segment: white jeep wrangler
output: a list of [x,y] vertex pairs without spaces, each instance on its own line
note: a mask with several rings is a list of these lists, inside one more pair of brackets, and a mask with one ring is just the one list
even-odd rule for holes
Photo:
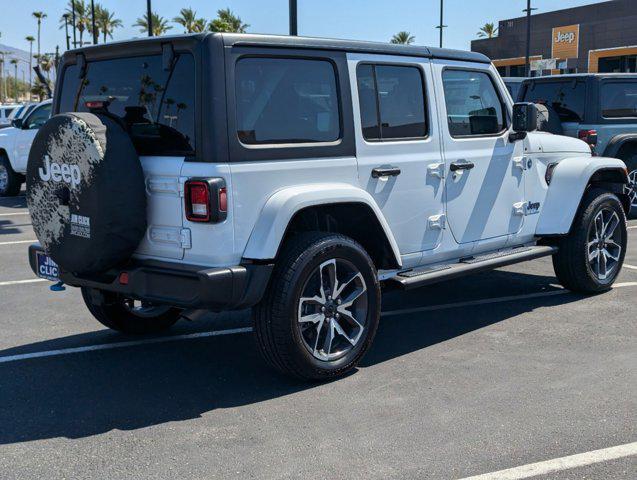
[[388,284],[409,289],[552,254],[557,276],[565,287],[582,293],[608,290],[619,274],[626,249],[626,169],[621,160],[593,157],[586,142],[537,131],[538,113],[534,104],[514,104],[495,68],[481,54],[432,48],[306,38],[225,34],[201,34],[139,40],[74,50],[63,56],[51,119],[39,131],[30,153],[27,175],[27,198],[39,244],[30,247],[30,262],[35,274],[81,288],[88,309],[104,325],[130,334],[165,330],[191,310],[218,311],[253,307],[256,337],[267,362],[282,371],[306,379],[334,378],[354,368],[373,342],[381,310],[381,287]]

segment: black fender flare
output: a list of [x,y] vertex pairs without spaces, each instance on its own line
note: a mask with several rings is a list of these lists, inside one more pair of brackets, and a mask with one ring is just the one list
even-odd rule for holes
[[613,158],[617,158],[617,156],[622,147],[629,143],[634,143],[637,147],[637,133],[626,133],[624,134],[620,134],[613,137],[606,147],[606,148],[602,156],[607,157]]

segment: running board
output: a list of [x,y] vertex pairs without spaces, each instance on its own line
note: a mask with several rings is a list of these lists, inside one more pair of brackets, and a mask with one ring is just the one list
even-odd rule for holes
[[549,246],[532,246],[528,247],[521,247],[475,256],[463,258],[456,263],[417,268],[399,273],[387,281],[396,283],[404,289],[411,289],[464,276],[543,257],[552,255],[557,252],[557,247]]

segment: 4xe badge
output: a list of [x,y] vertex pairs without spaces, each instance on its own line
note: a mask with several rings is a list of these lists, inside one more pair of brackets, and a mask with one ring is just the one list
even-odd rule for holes
[[56,183],[63,182],[72,186],[73,187],[77,187],[81,181],[81,174],[79,166],[75,165],[63,164],[52,162],[49,156],[45,154],[44,159],[44,167],[39,167],[39,176],[43,181],[47,181],[51,180]]

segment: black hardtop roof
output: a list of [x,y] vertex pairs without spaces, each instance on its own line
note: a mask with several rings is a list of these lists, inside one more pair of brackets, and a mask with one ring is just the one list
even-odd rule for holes
[[291,36],[252,34],[214,33],[205,33],[176,35],[156,37],[146,37],[114,42],[71,50],[65,53],[65,58],[73,58],[81,52],[89,58],[112,56],[131,56],[139,52],[159,49],[163,43],[172,43],[176,46],[184,46],[193,48],[197,43],[219,40],[227,47],[238,46],[259,46],[275,48],[283,48],[334,50],[349,52],[408,56],[454,60],[482,63],[490,63],[490,59],[484,55],[479,53],[466,51],[413,45],[402,45],[387,43],[352,40]]

